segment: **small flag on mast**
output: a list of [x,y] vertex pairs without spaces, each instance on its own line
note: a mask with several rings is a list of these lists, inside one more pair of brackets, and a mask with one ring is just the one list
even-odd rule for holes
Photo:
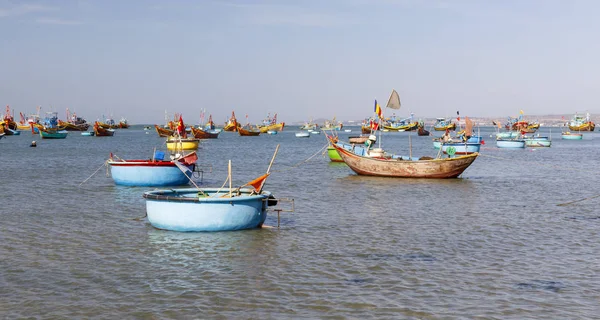
[[378,115],[379,118],[382,118],[382,110],[378,103],[376,99],[375,100],[374,112]]

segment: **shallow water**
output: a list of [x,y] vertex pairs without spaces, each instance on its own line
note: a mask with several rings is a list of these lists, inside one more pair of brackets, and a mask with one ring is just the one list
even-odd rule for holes
[[[314,135],[307,139],[296,138],[292,127],[279,134],[245,138],[224,131],[218,139],[202,141],[199,151],[203,186],[221,186],[226,178],[227,160],[232,159],[234,184],[242,184],[265,172],[277,144],[281,146],[265,188],[279,197],[295,199],[295,213],[281,215],[281,227],[246,231],[209,233],[180,233],[157,230],[145,220],[144,188],[115,187],[102,164],[111,152],[123,158],[150,158],[155,147],[164,149],[163,139],[138,125],[126,130],[118,130],[114,137],[85,137],[73,132],[65,140],[42,140],[28,133],[0,139],[0,155],[5,175],[0,201],[0,271],[0,317],[83,318],[396,318],[432,319],[447,318],[549,319],[597,318],[600,313],[600,245],[597,238],[600,226],[598,161],[600,142],[599,133],[586,133],[582,141],[561,141],[558,129],[552,128],[552,148],[509,150],[496,148],[491,127],[481,132],[486,141],[479,157],[459,179],[443,180],[392,179],[356,176],[345,164],[330,163],[324,152],[325,135]],[[383,133],[382,148],[407,154],[411,144],[413,155],[436,155],[429,138],[407,133]],[[277,219],[271,212],[265,224],[276,227]],[[38,148],[29,148],[30,141],[37,140]],[[582,198],[587,200],[559,206]],[[353,133],[340,133],[342,139]]]

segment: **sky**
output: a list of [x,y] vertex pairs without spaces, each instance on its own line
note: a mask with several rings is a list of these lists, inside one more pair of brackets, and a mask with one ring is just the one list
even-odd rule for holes
[[[234,111],[239,120],[248,115],[249,122],[258,123],[269,113],[288,123],[316,119],[359,120],[373,115],[375,98],[383,108],[385,115],[407,116],[412,112],[416,118],[450,117],[456,114],[477,117],[498,117],[517,116],[522,109],[526,115],[600,113],[600,105],[596,96],[600,82],[600,18],[600,0],[314,0],[276,1],[261,0],[163,1],[109,0],[87,1],[0,1],[0,104],[9,105],[15,112],[32,113],[41,105],[42,112],[57,111],[62,119],[67,108],[90,121],[111,116],[117,120],[123,117],[135,124],[165,123],[165,114],[182,113],[185,122],[199,122],[202,109],[220,124]],[[402,106],[399,111],[384,108],[393,88],[400,94]]]

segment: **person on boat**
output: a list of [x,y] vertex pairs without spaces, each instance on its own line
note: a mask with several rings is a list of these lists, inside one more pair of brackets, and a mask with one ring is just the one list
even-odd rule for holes
[[444,135],[442,137],[442,142],[449,142],[451,139],[449,131],[449,129],[446,129]]

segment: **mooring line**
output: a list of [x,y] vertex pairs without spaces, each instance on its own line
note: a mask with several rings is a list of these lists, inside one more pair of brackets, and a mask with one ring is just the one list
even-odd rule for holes
[[324,146],[318,151],[317,152],[306,159],[296,164],[283,169],[275,170],[271,171],[274,172],[282,172],[286,170],[290,170],[300,166],[301,165],[309,161],[320,153],[325,149],[327,148],[328,144],[327,144]]
[[600,194],[581,199],[568,202],[559,204],[556,205],[559,206],[566,206],[575,203],[588,200],[595,198],[596,198],[600,197]]
[[84,183],[94,176],[100,169],[106,165],[107,165],[107,162],[104,162],[95,172],[86,179],[80,183],[78,187],[79,187]]

